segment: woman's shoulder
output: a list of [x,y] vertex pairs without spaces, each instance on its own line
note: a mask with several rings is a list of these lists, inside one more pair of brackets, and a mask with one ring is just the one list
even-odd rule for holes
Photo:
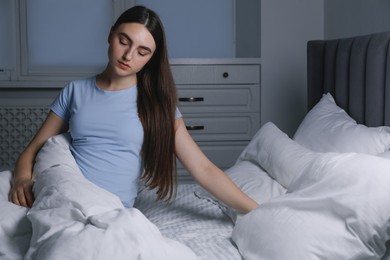
[[73,92],[78,91],[84,92],[89,90],[94,89],[96,78],[95,76],[91,77],[79,79],[76,79],[68,82],[64,87],[64,90],[67,91]]
[[94,85],[96,81],[96,76],[94,76],[90,77],[77,79],[70,81],[65,85],[67,86],[81,86],[90,85]]

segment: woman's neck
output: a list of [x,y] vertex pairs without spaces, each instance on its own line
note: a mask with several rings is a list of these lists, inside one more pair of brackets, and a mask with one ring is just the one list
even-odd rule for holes
[[96,78],[96,83],[99,88],[104,90],[115,91],[126,89],[130,87],[135,86],[137,83],[137,79],[136,75],[127,77],[111,77],[107,71],[103,71],[103,72],[97,75]]

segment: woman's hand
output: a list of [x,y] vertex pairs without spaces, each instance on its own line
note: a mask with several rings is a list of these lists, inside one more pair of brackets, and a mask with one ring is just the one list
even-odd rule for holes
[[53,112],[49,112],[48,116],[43,124],[32,140],[16,161],[15,166],[11,190],[9,196],[9,201],[21,206],[27,207],[31,207],[34,201],[34,198],[32,190],[34,183],[32,179],[32,171],[36,155],[47,140],[51,137],[58,134],[66,132],[68,129],[68,124],[63,121],[60,117]]
[[245,214],[258,207],[259,205],[251,198],[239,189],[224,172],[211,162],[196,144],[188,132],[184,123],[183,119],[177,119],[175,127],[175,146],[176,154],[179,159],[192,176],[202,187],[228,206],[234,208],[239,212]]
[[31,179],[26,179],[28,180],[14,180],[11,190],[9,194],[9,201],[17,205],[27,207],[31,207],[34,201],[34,198],[32,190],[34,183],[35,182]]

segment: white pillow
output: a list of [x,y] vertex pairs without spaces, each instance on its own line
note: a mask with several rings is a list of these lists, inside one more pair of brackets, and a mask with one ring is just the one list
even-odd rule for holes
[[287,259],[291,260],[312,259],[378,259],[383,255],[386,249],[385,243],[390,237],[390,198],[389,194],[390,186],[390,161],[376,156],[354,153],[316,153],[304,148],[289,138],[279,130],[279,135],[274,124],[265,124],[257,137],[261,150],[258,155],[258,161],[268,172],[277,179],[282,176],[290,176],[281,178],[289,183],[287,193],[264,203],[258,208],[239,219],[234,228],[232,237],[243,256],[246,260],[269,259]]
[[314,151],[321,152],[352,152],[372,154],[376,155],[390,149],[390,128],[386,126],[376,127],[368,127],[364,125],[356,123],[344,110],[337,106],[332,96],[328,93],[323,95],[321,99],[306,116],[298,128],[293,139],[302,145]]
[[390,151],[386,151],[386,152],[381,153],[377,155],[377,156],[388,159],[390,160]]
[[257,203],[261,204],[264,202],[269,200],[273,197],[278,196],[285,193],[286,189],[273,179],[260,167],[252,162],[243,160],[238,162],[235,166],[227,170],[226,169],[226,173],[237,186],[249,196],[254,199]]
[[[236,161],[235,165],[225,171],[226,175],[246,194],[260,204],[264,203],[272,198],[285,193],[286,189],[263,169],[259,164],[257,158],[263,144],[258,142],[261,140],[258,138],[263,130],[269,129],[271,136],[275,128],[270,129],[266,127],[262,127],[255,135]],[[242,217],[235,210],[228,207],[204,190],[200,188],[195,194],[198,198],[207,200],[219,206],[227,216],[228,215],[232,220],[234,224],[237,218]],[[274,131],[276,135],[278,132]]]
[[[226,170],[225,173],[243,192],[260,204],[264,203],[272,198],[285,193],[285,188],[283,187],[269,176],[261,167],[251,162],[243,160],[240,160],[232,167]],[[235,223],[237,219],[243,216],[233,209],[227,206],[206,191],[199,187],[199,190],[195,192],[196,197],[207,200],[216,205]]]
[[[310,150],[294,142],[284,133],[280,131],[278,127],[271,122],[264,124],[256,134],[248,146],[243,152],[242,156],[247,160],[259,165],[275,180],[286,189],[294,179],[298,176],[302,167],[311,161],[312,157]],[[295,164],[290,164],[290,154],[295,154]],[[281,148],[285,153],[279,153]],[[291,174],[286,174],[287,171]],[[278,163],[275,162],[276,159]]]

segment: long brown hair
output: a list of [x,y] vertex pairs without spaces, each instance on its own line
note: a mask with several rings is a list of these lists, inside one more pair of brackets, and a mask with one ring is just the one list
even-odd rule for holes
[[141,177],[149,188],[157,188],[157,199],[163,199],[164,198],[169,199],[175,194],[176,178],[175,130],[174,129],[177,100],[176,88],[169,64],[165,35],[163,26],[161,21],[157,14],[151,10],[143,6],[135,6],[124,12],[117,20],[112,29],[113,30],[122,23],[137,23],[142,24],[147,28],[154,38],[156,45],[156,49],[151,59],[137,75],[138,98],[137,99],[138,113],[144,129],[144,140],[141,152],[144,168],[144,172]]

